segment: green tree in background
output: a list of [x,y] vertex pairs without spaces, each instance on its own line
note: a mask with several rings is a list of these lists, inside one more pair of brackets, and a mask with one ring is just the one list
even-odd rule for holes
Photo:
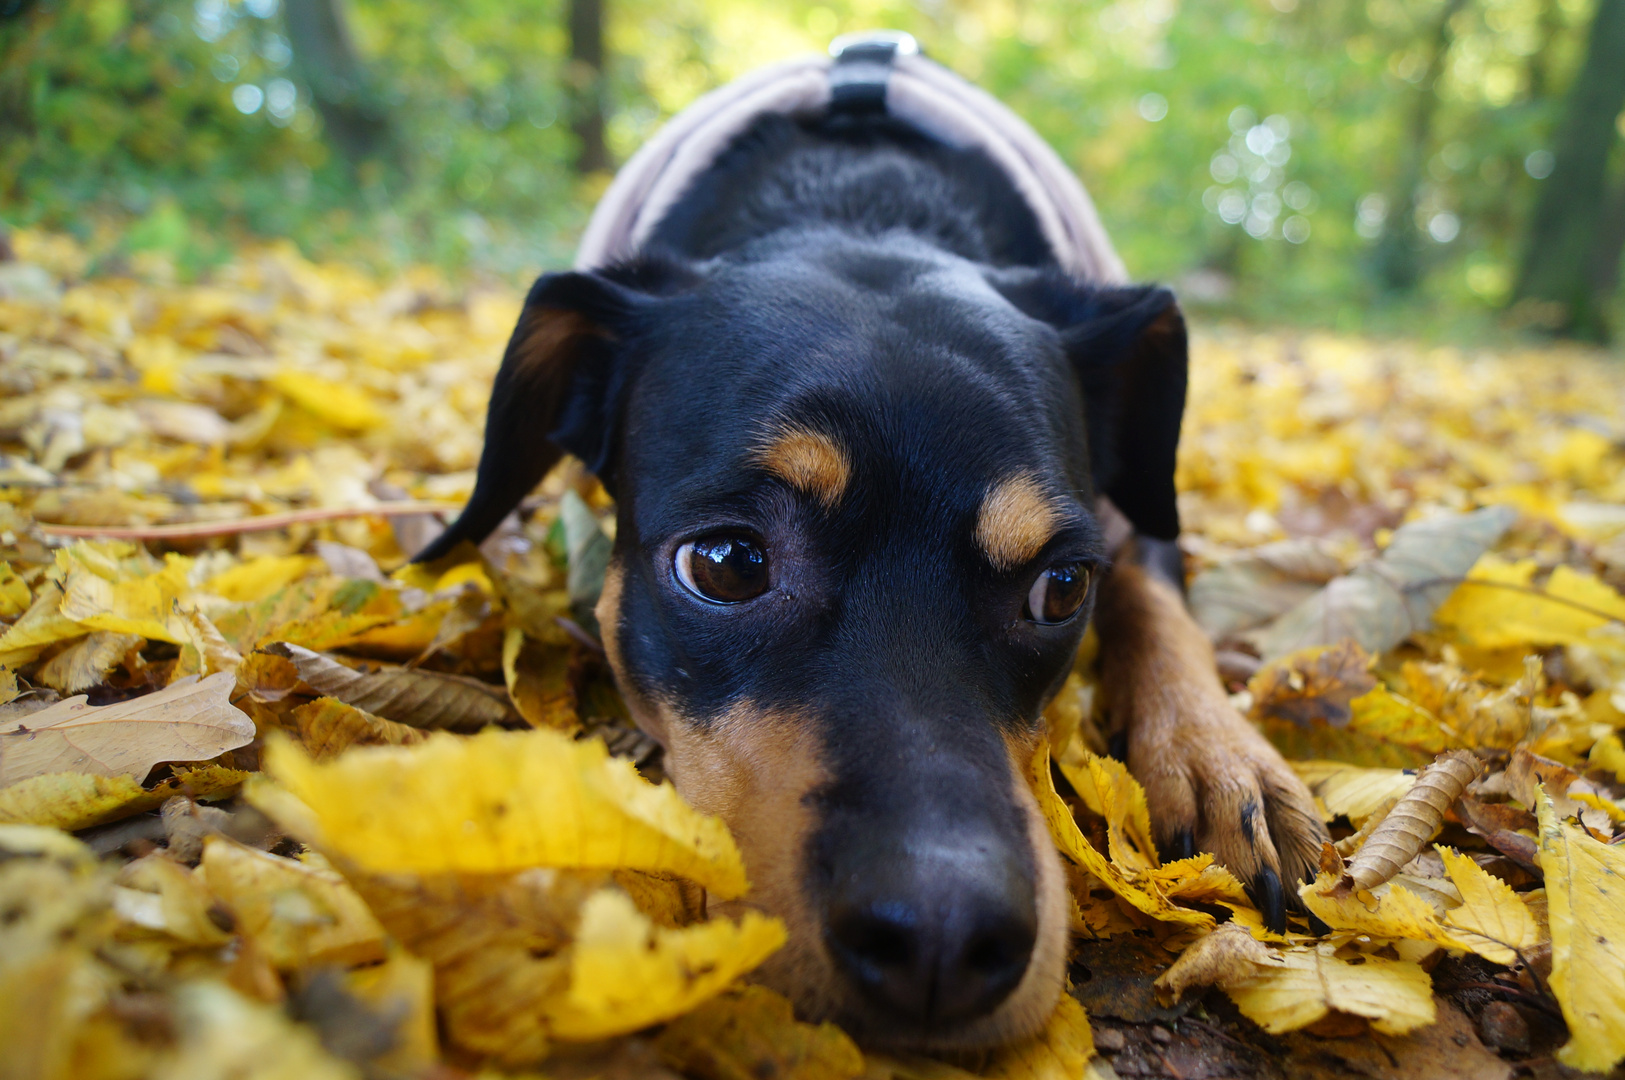
[[[1512,296],[1538,197],[1566,183],[1554,134],[1577,87],[1597,0],[615,0],[431,3],[426,0],[39,0],[0,29],[0,218],[74,230],[114,249],[183,236],[198,273],[236,236],[288,236],[314,253],[396,264],[420,258],[517,277],[563,264],[611,162],[623,160],[670,115],[707,90],[769,61],[825,45],[835,33],[887,25],[915,33],[930,54],[1000,96],[1035,125],[1085,181],[1133,274],[1174,283],[1191,304],[1260,319],[1360,328],[1490,329]],[[1594,236],[1625,235],[1625,185],[1605,179]],[[1594,305],[1615,306],[1614,281],[1603,266],[1592,274]],[[302,16],[330,12],[330,29],[303,46]],[[1514,307],[1514,322],[1540,322],[1546,308]],[[323,89],[321,71],[342,72],[340,93]],[[333,60],[320,59],[321,40],[346,43]]]

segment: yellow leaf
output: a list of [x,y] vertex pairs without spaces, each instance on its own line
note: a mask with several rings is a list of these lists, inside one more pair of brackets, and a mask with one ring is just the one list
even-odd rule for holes
[[1468,856],[1442,846],[1435,847],[1444,861],[1446,872],[1461,894],[1462,903],[1445,914],[1444,923],[1477,954],[1494,963],[1510,966],[1517,962],[1519,952],[1533,948],[1539,941],[1538,928],[1527,906],[1505,882],[1489,874]]
[[31,596],[29,587],[8,562],[0,561],[0,619],[15,619],[31,606]]
[[255,735],[254,723],[228,703],[235,679],[225,673],[197,682],[174,683],[160,691],[107,706],[90,707],[83,696],[70,698],[19,719],[0,721],[0,787],[49,773],[83,772],[141,780],[157,762],[203,761],[251,742]]
[[202,876],[161,851],[133,861],[120,870],[113,898],[114,912],[126,921],[149,930],[161,931],[188,945],[217,946],[231,940],[231,934],[221,928],[208,914],[216,900]]
[[1397,800],[1409,792],[1416,782],[1416,771],[1388,768],[1364,768],[1335,761],[1290,761],[1291,766],[1333,817],[1345,816],[1357,826],[1391,799]]
[[558,1039],[590,1040],[628,1033],[682,1014],[726,989],[735,979],[756,967],[783,944],[787,937],[782,921],[747,910],[738,924],[724,917],[683,929],[656,928],[620,890],[606,889],[589,898],[582,908],[576,939],[571,949],[569,989],[544,1009],[549,1029]]
[[326,761],[353,745],[411,745],[425,741],[426,733],[411,727],[378,717],[330,697],[323,697],[292,710],[289,716],[296,726],[303,749],[316,761]]
[[759,1080],[766,1076],[778,1080],[847,1080],[864,1072],[864,1058],[850,1038],[832,1023],[813,1025],[796,1021],[789,1000],[760,986],[746,986],[737,993],[715,998],[665,1027],[656,1044],[662,1059],[672,1068],[700,1080]]
[[295,1023],[279,1008],[250,1001],[222,984],[201,980],[182,984],[175,992],[177,1046],[162,1058],[151,1075],[219,1080],[229,1077],[257,1080],[361,1080],[361,1074],[353,1065],[327,1054],[312,1027]]
[[369,909],[344,878],[334,871],[253,849],[221,836],[206,838],[201,869],[210,890],[233,911],[238,931],[251,936],[278,968],[289,970],[325,963],[350,965],[384,958],[384,931]]
[[1579,827],[1559,818],[1544,790],[1538,793],[1539,848],[1537,858],[1544,873],[1552,947],[1552,970],[1549,981],[1569,1026],[1570,1040],[1557,1054],[1560,1062],[1586,1072],[1605,1072],[1625,1057],[1625,980],[1620,979],[1625,963],[1625,849],[1596,842]]
[[106,631],[96,631],[51,657],[36,673],[35,681],[69,695],[76,694],[101,684],[110,670],[122,661],[128,652],[142,644],[143,639],[137,635]]
[[[535,867],[627,868],[674,873],[698,882],[724,900],[743,895],[747,885],[741,856],[723,822],[690,809],[670,785],[651,786],[624,760],[612,759],[599,739],[577,741],[549,729],[521,732],[488,730],[465,739],[437,733],[416,747],[360,747],[329,763],[316,764],[290,744],[273,742],[265,752],[266,771],[308,808],[306,826],[318,831],[302,838],[362,868],[379,873],[491,873]],[[250,797],[287,826],[286,803],[258,784]]]
[[1122,869],[1099,853],[1083,835],[1070,811],[1055,790],[1050,772],[1048,740],[1041,740],[1032,760],[1028,778],[1053,840],[1064,857],[1138,910],[1159,920],[1211,928],[1214,920],[1206,913],[1172,904],[1159,893],[1148,892],[1131,882]]
[[1350,719],[1346,726],[1319,721],[1301,725],[1293,721],[1267,717],[1260,722],[1261,729],[1288,759],[1331,759],[1363,766],[1420,767],[1456,742],[1432,713],[1379,685],[1350,701]]
[[1299,887],[1300,898],[1310,911],[1334,929],[1352,931],[1382,938],[1422,941],[1448,947],[1465,948],[1440,924],[1436,911],[1429,902],[1398,884],[1385,885],[1372,892],[1342,890],[1337,888],[1337,878],[1322,872],[1315,882],[1306,883]]
[[393,1046],[369,1063],[374,1071],[384,1075],[420,1075],[433,1069],[438,1060],[434,1005],[433,969],[431,965],[395,946],[383,964],[359,968],[345,975],[346,988],[377,1016],[395,1019]]
[[1177,1002],[1187,988],[1240,982],[1256,973],[1256,969],[1278,963],[1277,958],[1240,923],[1230,920],[1188,946],[1173,965],[1154,981],[1165,1001]]
[[504,638],[502,660],[505,682],[514,705],[524,719],[536,727],[549,727],[572,732],[579,725],[574,693],[569,680],[569,650],[543,645],[528,637],[519,626],[507,628]]
[[359,431],[385,424],[389,418],[370,397],[354,386],[324,378],[305,371],[284,367],[276,371],[269,382],[292,401],[332,426],[349,431]]
[[1131,876],[1158,865],[1158,855],[1153,841],[1145,792],[1121,762],[1085,752],[1083,768],[1061,761],[1061,771],[1091,811],[1106,819],[1108,830],[1108,849],[1111,860]]
[[1609,734],[1598,740],[1593,746],[1589,754],[1589,761],[1592,767],[1612,772],[1617,780],[1625,783],[1625,744],[1618,734]]
[[0,668],[0,705],[4,705],[16,699],[20,692],[15,672],[8,668]]
[[188,578],[192,560],[170,553],[163,569],[144,576],[128,576],[112,582],[91,568],[80,566],[69,571],[60,610],[61,616],[77,621],[82,627],[137,635],[144,638],[182,644],[188,637],[180,611],[180,604],[191,596]]
[[37,776],[0,789],[0,823],[49,826],[68,831],[75,831],[152,810],[174,795],[185,793],[197,798],[213,798],[233,793],[246,778],[248,774],[215,766],[207,766],[194,770],[177,769],[175,777],[148,791],[126,776],[110,777],[81,773],[56,773]]
[[42,586],[29,609],[0,636],[0,666],[16,669],[36,659],[46,646],[87,634],[88,628],[60,614],[62,595],[61,588],[55,581],[48,581]]
[[211,577],[202,588],[206,591],[238,603],[257,602],[270,596],[324,565],[320,559],[307,556],[261,556],[249,559]]
[[1415,963],[1361,955],[1357,963],[1338,958],[1331,944],[1282,950],[1279,965],[1271,964],[1221,984],[1241,1012],[1271,1034],[1301,1029],[1326,1016],[1333,1010],[1369,1019],[1374,1030],[1384,1034],[1398,1035],[1432,1023],[1437,1015],[1429,976]]
[[1007,1045],[996,1050],[981,1075],[992,1080],[1073,1080],[1084,1074],[1085,1067],[1095,1053],[1089,1021],[1082,1005],[1069,995],[1063,993],[1045,1028],[1030,1039]]
[[1553,571],[1544,588],[1532,584],[1538,565],[1533,559],[1511,564],[1493,555],[1485,555],[1436,614],[1435,621],[1440,631],[1467,645],[1488,648],[1528,645],[1585,644],[1591,632],[1606,625],[1611,620],[1625,620],[1625,598],[1595,577],[1562,565]]

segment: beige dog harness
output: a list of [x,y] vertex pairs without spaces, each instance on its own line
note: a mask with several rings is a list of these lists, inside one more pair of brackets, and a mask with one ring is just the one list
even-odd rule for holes
[[577,250],[576,267],[587,271],[633,257],[691,184],[759,115],[811,116],[831,111],[882,111],[953,147],[981,149],[1000,167],[1031,208],[1061,268],[1083,280],[1109,284],[1126,283],[1127,276],[1082,185],[1053,150],[1033,129],[997,99],[920,54],[913,37],[893,31],[839,37],[831,44],[829,57],[806,56],[766,67],[702,96],[672,119],[625,164],[597,206]]

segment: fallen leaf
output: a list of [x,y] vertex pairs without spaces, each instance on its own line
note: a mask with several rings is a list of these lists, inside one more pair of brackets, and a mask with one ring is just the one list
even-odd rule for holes
[[120,663],[130,651],[142,644],[143,639],[137,635],[97,630],[59,652],[37,670],[34,681],[67,694],[76,694],[101,684],[109,671]]
[[199,681],[178,682],[154,693],[103,707],[90,707],[83,696],[71,698],[21,719],[0,723],[0,788],[49,773],[76,772],[141,780],[159,762],[208,760],[251,741],[255,736],[254,724],[228,701],[236,679],[224,673]]
[[1345,816],[1357,827],[1391,801],[1396,802],[1410,791],[1416,783],[1417,770],[1361,767],[1334,761],[1311,760],[1291,762],[1292,768],[1321,802],[1332,817]]
[[1430,625],[1434,611],[1455,590],[1461,578],[1516,519],[1516,512],[1506,507],[1491,507],[1464,514],[1446,514],[1397,528],[1381,556],[1336,579],[1267,626],[1246,636],[1268,661],[1298,650],[1353,638],[1369,653],[1383,652]]
[[328,763],[316,764],[290,744],[273,742],[265,750],[265,772],[285,787],[282,792],[260,781],[251,787],[250,799],[283,825],[331,855],[376,873],[497,873],[541,866],[614,869],[623,867],[676,874],[698,882],[724,900],[740,896],[747,888],[741,855],[722,821],[691,810],[670,785],[650,785],[624,760],[610,758],[601,740],[575,741],[561,733],[541,729],[522,732],[488,730],[466,739],[438,733],[413,747],[359,747]]
[[1289,759],[1335,759],[1355,765],[1409,768],[1424,766],[1439,753],[1460,743],[1433,714],[1380,684],[1349,702],[1350,716],[1346,727],[1317,721],[1305,725],[1264,717],[1258,724],[1274,745]]
[[814,1025],[796,1021],[789,1000],[761,986],[746,986],[738,992],[717,997],[667,1025],[656,1043],[662,1060],[672,1068],[700,1080],[761,1080],[762,1076],[783,1080],[847,1080],[864,1072],[864,1058],[850,1038],[831,1022]]
[[1304,883],[1299,889],[1299,897],[1307,909],[1333,929],[1368,935],[1375,938],[1424,942],[1443,947],[1466,949],[1440,922],[1437,909],[1426,899],[1397,882],[1381,886],[1375,892],[1353,891],[1339,887],[1339,880],[1322,873],[1314,882]]
[[65,582],[60,614],[86,628],[133,634],[144,638],[182,644],[189,636],[181,621],[181,606],[192,594],[189,576],[192,560],[175,554],[167,555],[163,569],[141,576],[121,576],[113,580],[102,575],[100,568],[85,564],[83,548],[77,547],[66,550],[73,558]]
[[566,649],[542,644],[529,637],[522,628],[515,626],[507,629],[504,636],[502,660],[504,676],[511,701],[521,716],[534,727],[548,727],[569,731],[579,727],[575,692],[569,679],[570,652]]
[[346,989],[393,1029],[390,1049],[368,1062],[371,1068],[384,1075],[414,1076],[434,1068],[439,1056],[435,1022],[433,966],[397,947],[392,948],[384,963],[352,970],[345,975]]
[[427,734],[415,728],[378,717],[331,697],[324,697],[293,709],[289,715],[305,751],[317,762],[330,759],[349,747],[359,745],[410,745],[422,742]]
[[1085,1068],[1095,1054],[1092,1032],[1085,1010],[1074,998],[1063,993],[1045,1028],[1033,1037],[997,1048],[980,1074],[989,1080],[1074,1080],[1085,1075]]
[[1463,643],[1483,648],[1588,643],[1593,632],[1612,621],[1625,621],[1625,597],[1595,577],[1559,564],[1542,588],[1532,583],[1539,566],[1533,559],[1510,563],[1493,556],[1484,556],[1436,614],[1440,631]]
[[1444,862],[1446,872],[1461,895],[1461,905],[1445,913],[1444,924],[1477,954],[1494,963],[1512,966],[1525,951],[1539,943],[1538,928],[1527,906],[1505,882],[1487,873],[1469,857],[1448,848],[1440,847],[1438,851]]
[[471,678],[405,668],[393,668],[371,673],[359,672],[298,644],[276,642],[263,646],[261,651],[290,660],[297,667],[301,679],[315,691],[376,715],[417,728],[471,731],[520,719],[501,690]]
[[1467,785],[1481,773],[1482,765],[1470,752],[1457,750],[1442,755],[1419,774],[1413,787],[1393,808],[1348,864],[1343,880],[1356,889],[1370,889],[1391,878],[1429,842],[1440,828],[1444,815],[1460,796]]
[[222,836],[207,838],[200,870],[211,891],[232,910],[238,931],[250,935],[278,968],[293,971],[324,963],[349,965],[384,959],[384,930],[363,901],[341,875],[331,870],[250,848]]
[[189,946],[209,947],[221,945],[231,940],[231,935],[211,913],[217,902],[206,881],[191,869],[177,861],[166,851],[134,860],[120,870],[112,898],[114,913],[130,924],[168,935]]
[[170,798],[183,793],[196,798],[219,798],[235,793],[249,774],[209,764],[196,770],[176,769],[175,776],[150,790],[124,775],[112,777],[81,773],[56,773],[37,776],[0,789],[0,823],[48,826],[68,831],[75,831],[156,809]]
[[0,619],[15,619],[26,611],[31,605],[32,600],[30,590],[27,584],[8,561],[0,561]]
[[1255,938],[1239,923],[1232,921],[1220,925],[1185,949],[1173,965],[1155,980],[1155,986],[1165,1001],[1178,1002],[1189,987],[1202,987],[1242,981],[1252,974],[1257,967],[1281,963],[1267,947]]
[[1345,639],[1336,644],[1299,650],[1266,664],[1249,680],[1248,689],[1253,698],[1252,716],[1261,721],[1279,720],[1305,727],[1320,723],[1341,727],[1347,726],[1352,718],[1352,702],[1376,687],[1376,679],[1368,673],[1373,658],[1352,639]]
[[288,1019],[282,1009],[254,1002],[223,985],[208,980],[185,983],[175,991],[178,1045],[161,1059],[153,1075],[215,1080],[239,1077],[273,1080],[363,1080],[360,1072],[352,1065],[327,1054],[313,1031]]
[[260,601],[272,596],[309,573],[320,564],[319,560],[302,555],[279,556],[266,555],[245,560],[211,577],[202,589],[236,603],[247,603]]
[[1339,958],[1331,944],[1289,948],[1280,952],[1281,963],[1257,968],[1221,986],[1243,1014],[1271,1034],[1307,1027],[1334,1011],[1369,1019],[1374,1030],[1386,1034],[1401,1034],[1432,1023],[1437,1015],[1428,974],[1414,962],[1390,960],[1375,956],[1361,956],[1352,961]]
[[1560,1062],[1585,1072],[1605,1072],[1625,1058],[1625,980],[1620,979],[1625,963],[1625,887],[1625,849],[1596,842],[1580,828],[1562,820],[1543,791],[1538,795],[1539,861],[1544,873],[1552,948],[1552,969],[1548,982],[1568,1024],[1570,1041],[1557,1052]]
[[1188,600],[1192,615],[1214,641],[1222,641],[1264,624],[1297,606],[1342,572],[1342,565],[1322,540],[1297,538],[1270,543],[1246,550],[1200,573],[1190,584]]
[[1090,811],[1104,818],[1107,824],[1108,852],[1111,861],[1132,877],[1159,864],[1158,856],[1151,834],[1149,811],[1144,790],[1121,762],[1084,751],[1082,766],[1061,762],[1058,766]]
[[39,590],[28,610],[0,636],[0,665],[14,670],[36,659],[47,646],[84,635],[89,630],[72,619],[64,617],[60,611],[62,593],[60,585],[54,581],[47,581]]

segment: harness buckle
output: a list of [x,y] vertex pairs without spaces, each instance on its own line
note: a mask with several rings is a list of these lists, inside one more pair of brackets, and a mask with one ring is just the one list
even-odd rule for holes
[[899,56],[917,55],[920,51],[917,40],[905,31],[877,30],[839,35],[830,42],[829,51],[834,60],[830,73],[831,95],[830,111],[848,113],[884,113],[886,109],[886,88],[893,61]]

